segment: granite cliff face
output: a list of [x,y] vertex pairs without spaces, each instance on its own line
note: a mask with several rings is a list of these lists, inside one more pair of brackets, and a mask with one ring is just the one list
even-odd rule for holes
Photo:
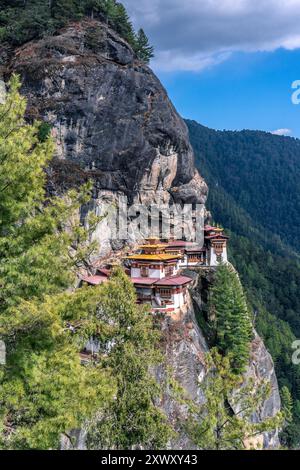
[[[207,287],[211,280],[211,272],[204,273],[188,272],[194,279],[193,287],[190,292],[187,308],[179,314],[165,317],[161,322],[162,338],[163,338],[162,347],[164,354],[165,362],[153,372],[157,380],[164,388],[163,396],[157,404],[165,413],[173,427],[177,432],[175,437],[168,445],[168,449],[185,450],[198,449],[182,429],[181,426],[188,416],[186,404],[177,401],[169,389],[164,387],[166,376],[166,367],[171,369],[177,382],[185,391],[188,397],[198,404],[205,404],[205,397],[201,385],[208,374],[205,357],[209,350],[209,346],[201,329],[199,319],[207,308]],[[254,387],[259,387],[263,380],[271,384],[271,395],[258,408],[252,418],[254,422],[261,422],[267,418],[274,417],[281,410],[281,404],[277,380],[272,359],[260,337],[254,331],[254,338],[252,342],[248,368],[244,375],[246,384],[249,378],[253,379]],[[259,449],[278,449],[280,445],[277,430],[258,435],[244,444],[250,448],[254,446]],[[74,449],[86,450],[86,439],[89,427],[87,423],[86,429],[72,431],[73,445],[65,436],[62,441],[62,449]],[[239,413],[238,405],[232,408],[233,413]]]
[[14,71],[21,75],[23,82],[22,91],[28,98],[28,118],[41,118],[51,124],[58,143],[57,156],[60,160],[55,162],[55,181],[64,186],[76,184],[82,179],[93,176],[97,190],[119,191],[127,195],[129,201],[138,200],[146,203],[156,201],[205,202],[207,191],[206,184],[195,169],[193,152],[189,140],[186,126],[175,110],[161,84],[149,68],[137,60],[130,46],[104,24],[91,20],[71,24],[53,37],[28,43],[14,51],[6,61],[5,77]]
[[[149,205],[153,203],[206,203],[207,185],[194,167],[194,156],[189,140],[186,126],[175,110],[161,84],[149,68],[137,60],[129,45],[105,25],[93,20],[85,20],[71,24],[53,37],[31,42],[15,50],[2,51],[2,72],[6,81],[14,71],[22,76],[22,92],[28,99],[27,119],[41,119],[51,124],[53,134],[57,142],[57,154],[48,171],[49,192],[61,193],[90,179],[94,180],[94,198],[90,206],[99,214],[105,212],[107,206],[116,200],[119,195],[127,195],[129,203],[139,202]],[[173,366],[177,379],[195,401],[202,400],[199,384],[206,374],[204,356],[208,349],[205,339],[197,322],[196,315],[205,305],[205,290],[195,278],[195,285],[188,309],[181,317],[165,320],[162,326],[165,339],[165,353],[167,363]],[[273,363],[261,340],[257,336],[253,342],[251,360],[248,373],[258,379],[263,377],[272,382],[273,390],[272,396],[257,414],[256,419],[275,415],[281,406]],[[170,421],[174,422],[185,411],[166,394],[161,405]],[[105,221],[98,227],[96,235],[105,254],[115,247],[109,241],[109,226]],[[192,445],[185,436],[181,436],[171,444],[173,448],[187,449]],[[278,445],[277,434],[262,436],[264,448],[269,448]],[[84,431],[78,433],[78,447],[84,448]],[[163,371],[157,370],[158,381]],[[82,208],[82,216],[86,213],[87,208]],[[69,444],[64,442],[63,447],[68,448]]]
[[[130,203],[140,203],[148,205],[152,203],[206,203],[207,185],[194,167],[194,155],[189,141],[187,127],[175,110],[161,84],[149,67],[137,60],[130,46],[104,24],[91,20],[85,20],[79,23],[74,23],[59,32],[56,36],[37,41],[30,42],[10,53],[9,58],[2,53],[2,59],[5,63],[4,74],[6,80],[13,71],[22,76],[22,91],[28,99],[27,117],[31,119],[38,118],[50,123],[57,142],[57,154],[49,174],[49,189],[54,192],[64,190],[92,178],[95,184],[94,199],[91,205],[97,214],[102,215],[108,206],[115,203],[117,197],[125,195]],[[109,227],[103,222],[96,234],[101,243],[101,253],[108,253],[111,247]]]
[[[210,270],[197,272],[196,270],[186,273],[195,279],[190,293],[188,307],[179,315],[166,318],[162,324],[166,362],[172,368],[177,381],[195,403],[205,404],[205,396],[201,385],[207,376],[207,370],[205,356],[209,350],[209,346],[200,325],[202,325],[207,311],[208,287],[212,283],[213,274]],[[277,415],[281,408],[281,403],[277,380],[272,359],[260,337],[254,332],[254,337],[252,341],[248,367],[244,375],[244,384],[251,378],[257,390],[263,381],[272,385],[270,395],[257,409],[251,418],[255,424]],[[169,420],[179,432],[176,438],[169,446],[174,449],[194,449],[194,445],[180,428],[181,423],[187,418],[187,410],[185,405],[180,404],[166,391],[160,405],[167,415]],[[276,449],[280,447],[278,429],[271,432],[266,432],[256,436],[245,443],[246,447],[255,447],[261,449]],[[157,380],[163,383],[164,375],[164,366],[156,371]],[[232,406],[232,413],[240,413],[239,405]]]

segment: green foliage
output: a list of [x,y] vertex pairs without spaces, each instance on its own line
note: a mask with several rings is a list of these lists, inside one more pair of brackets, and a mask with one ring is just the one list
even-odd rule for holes
[[214,348],[206,357],[208,373],[201,387],[206,400],[200,407],[190,403],[190,417],[185,427],[197,447],[208,450],[242,450],[246,448],[259,448],[259,440],[255,439],[263,432],[272,431],[281,426],[282,418],[280,412],[274,418],[267,418],[258,423],[253,422],[252,415],[270,395],[270,385],[263,382],[258,386],[254,386],[253,380],[249,379],[245,382],[244,378],[232,372],[230,355],[223,357]]
[[[4,104],[0,106],[0,276],[0,335],[6,344],[7,364],[1,368],[0,387],[0,447],[12,449],[38,449],[57,448],[61,434],[81,424],[88,417],[101,408],[113,393],[113,382],[108,371],[94,366],[85,368],[81,366],[78,352],[85,337],[90,330],[105,330],[106,326],[94,317],[96,305],[89,309],[81,310],[82,303],[87,302],[88,291],[66,292],[67,288],[75,282],[75,271],[81,266],[90,249],[85,250],[84,246],[89,235],[80,226],[75,215],[82,204],[90,198],[88,186],[81,193],[71,192],[63,199],[46,199],[44,188],[45,184],[44,167],[52,156],[53,144],[49,138],[42,142],[38,139],[40,124],[27,125],[23,118],[27,102],[18,94],[19,84],[17,77],[13,76],[10,85],[10,91]],[[66,313],[70,322],[80,317],[84,324],[79,335],[69,332],[66,322]]]
[[115,373],[115,378],[117,385],[117,393],[114,400],[111,404],[90,427],[88,440],[90,448],[103,448],[130,449],[136,446],[142,446],[148,449],[157,449],[164,448],[171,434],[171,430],[164,415],[155,405],[161,394],[161,390],[153,375],[149,373],[149,369],[161,362],[162,358],[159,352],[159,335],[153,326],[153,318],[146,309],[140,309],[136,304],[136,297],[134,287],[122,270],[117,269],[108,284],[101,288],[100,308],[113,322],[113,339],[115,343],[111,353],[107,359],[107,364]]
[[293,407],[292,412],[293,416],[293,420],[289,423],[281,434],[281,440],[283,444],[289,448],[294,449],[298,449],[300,440],[300,429],[299,425],[300,419],[300,401],[298,400],[293,403]]
[[284,386],[281,390],[281,395],[282,407],[284,419],[284,426],[280,436],[282,444],[290,448],[297,448],[300,440],[299,419],[300,421],[300,401],[293,402],[292,396],[290,391],[288,387]]
[[[269,133],[257,131],[215,131],[202,126],[193,121],[186,121],[189,127],[191,139],[196,152],[196,162],[214,193],[218,188],[225,191],[227,196],[232,198],[237,206],[253,219],[254,227],[258,225],[264,234],[268,231],[279,236],[284,243],[298,250],[300,243],[300,236],[298,228],[300,224],[300,197],[299,190],[300,168],[300,140],[287,137],[276,136]],[[221,208],[219,207],[218,214],[213,215],[222,224],[219,214]],[[227,220],[227,228],[234,228],[229,225]],[[269,242],[267,237],[265,242]]]
[[136,43],[135,50],[137,54],[138,58],[146,63],[149,63],[152,57],[153,59],[154,55],[154,48],[149,43],[148,37],[146,35],[143,29],[140,29],[137,34],[136,37]]
[[132,46],[140,60],[148,63],[153,56],[153,47],[149,46],[149,40],[142,29],[136,35],[131,21],[123,4],[114,0],[33,0],[9,2],[5,0],[0,0],[0,41],[6,41],[13,45],[19,45],[31,40],[54,34],[56,30],[64,26],[70,20],[74,21],[79,20],[85,16],[99,19],[105,22],[119,34]]
[[300,304],[299,220],[299,196],[298,185],[300,168],[299,163],[300,144],[298,140],[255,131],[232,132],[216,132],[191,121],[187,121],[198,168],[209,184],[210,190],[208,205],[214,216],[230,233],[230,258],[237,268],[254,314],[257,330],[262,336],[274,360],[280,387],[287,386],[291,392],[294,403],[293,410],[294,420],[286,432],[288,445],[299,446],[300,438],[300,416],[296,411],[296,404],[300,399],[300,369],[291,362],[293,341],[300,336]]
[[40,142],[44,142],[49,138],[51,131],[51,126],[50,124],[46,122],[42,122],[39,127],[38,134],[38,138]]
[[293,418],[292,412],[293,408],[293,402],[291,394],[288,388],[289,387],[284,386],[281,390],[282,411],[286,423],[288,424],[292,422]]
[[216,333],[215,342],[218,349],[222,354],[231,356],[232,366],[233,370],[237,373],[243,372],[249,361],[250,345],[252,337],[252,325],[245,296],[237,274],[226,265],[222,265],[217,268],[213,286],[210,291],[210,318]]
[[83,14],[84,10],[84,3],[80,0],[48,0],[48,6],[50,15],[53,20],[55,25],[59,26],[64,25],[66,21],[71,19],[76,20],[80,19]]
[[[148,370],[162,359],[158,351],[159,336],[150,313],[137,307],[134,287],[123,271],[117,268],[108,284],[94,288],[69,289],[75,283],[77,270],[90,264],[89,259],[95,247],[89,242],[91,234],[80,226],[77,215],[80,207],[90,199],[90,185],[85,186],[81,192],[70,191],[64,198],[46,198],[44,168],[52,156],[53,143],[50,137],[41,139],[39,122],[29,126],[23,119],[27,101],[19,95],[19,80],[13,75],[5,103],[0,106],[0,287],[0,337],[6,343],[7,362],[0,370],[0,447],[6,449],[58,449],[61,436],[97,418],[95,427],[91,425],[90,442],[121,449],[140,444],[154,448],[163,447],[171,433],[165,417],[153,403],[160,397],[160,388]],[[90,338],[96,338],[100,345],[99,358],[82,366],[79,353]],[[99,219],[89,216],[89,227],[92,232]]]

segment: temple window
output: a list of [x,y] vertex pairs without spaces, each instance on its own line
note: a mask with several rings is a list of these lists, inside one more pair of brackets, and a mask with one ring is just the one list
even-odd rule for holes
[[160,294],[163,298],[164,297],[170,298],[171,296],[171,290],[169,289],[160,289]]
[[165,272],[167,276],[170,275],[172,275],[174,272],[174,268],[173,266],[170,266],[166,267],[166,268]]
[[145,266],[141,267],[141,276],[144,277],[148,277],[149,275],[149,268],[147,267],[143,267]]

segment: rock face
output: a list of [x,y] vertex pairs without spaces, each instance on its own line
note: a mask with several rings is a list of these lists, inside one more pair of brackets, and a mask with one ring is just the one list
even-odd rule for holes
[[[57,143],[57,154],[49,174],[49,189],[55,192],[78,186],[89,179],[94,181],[94,200],[90,207],[99,215],[106,211],[107,206],[113,206],[119,196],[126,196],[129,203],[153,204],[186,203],[206,203],[207,187],[194,166],[194,155],[189,141],[187,127],[175,110],[160,82],[149,68],[137,60],[130,46],[107,26],[94,20],[85,20],[70,25],[53,37],[27,43],[10,54],[10,59],[6,58],[5,79],[14,71],[22,76],[22,92],[28,99],[28,118],[42,119],[50,124]],[[101,254],[107,254],[114,246],[110,243],[111,235],[109,228],[105,222],[99,228],[97,235],[101,245]]]
[[70,25],[51,38],[28,43],[15,51],[8,62],[5,74],[7,78],[12,71],[19,73],[23,81],[22,91],[28,99],[28,117],[41,118],[51,124],[58,143],[57,157],[61,160],[55,164],[56,176],[62,185],[75,184],[86,177],[94,177],[96,190],[122,191],[131,201],[137,200],[147,203],[163,200],[167,202],[174,199],[179,202],[205,203],[207,191],[206,184],[195,169],[193,152],[189,140],[186,126],[175,110],[161,84],[149,68],[137,60],[130,46],[105,25],[93,20],[85,20]]
[[[201,284],[194,272],[195,284],[190,296],[187,308],[179,314],[162,320],[162,331],[165,362],[154,371],[156,379],[163,387],[164,391],[162,399],[157,404],[165,413],[169,422],[177,431],[177,435],[168,445],[168,449],[181,450],[192,450],[197,448],[180,426],[188,416],[188,411],[186,405],[177,401],[165,386],[166,368],[170,368],[177,382],[184,390],[188,397],[196,403],[205,404],[205,396],[202,390],[201,385],[207,374],[205,356],[209,349],[207,342],[200,327],[197,318],[202,314],[206,307],[206,300],[205,277],[201,276]],[[270,397],[257,409],[252,418],[254,422],[260,422],[269,417],[273,417],[280,411],[281,405],[277,381],[272,359],[259,336],[255,332],[255,337],[252,343],[249,365],[245,374],[245,383],[250,377],[254,379],[254,387],[260,386],[262,379],[271,384],[272,390]],[[280,447],[278,430],[270,433],[266,432],[248,441],[245,445],[262,449],[276,449]],[[65,436],[62,440],[62,449],[75,449],[86,450],[87,425],[86,429],[76,430],[71,433],[74,443],[72,444]],[[240,412],[238,408],[232,412]]]
[[[255,413],[253,417],[254,422],[258,422],[269,417],[273,417],[281,410],[281,402],[277,380],[273,361],[263,342],[255,331],[255,337],[252,343],[250,358],[250,363],[247,371],[245,375],[248,378],[253,377],[255,385],[261,383],[261,381],[265,381],[271,385],[272,392],[270,396]],[[277,448],[280,446],[278,435],[278,430],[271,433],[265,433],[252,443],[261,445],[264,449]]]
[[[165,339],[165,352],[167,364],[172,367],[177,381],[183,388],[194,402],[201,404],[205,403],[205,397],[201,388],[201,384],[207,375],[205,363],[205,354],[210,350],[199,325],[198,317],[203,316],[207,301],[205,284],[208,280],[206,276],[201,275],[201,283],[195,276],[195,286],[192,290],[190,302],[186,312],[176,318],[168,318],[163,325],[163,331]],[[254,338],[252,342],[248,368],[244,375],[246,383],[251,377],[255,387],[259,387],[263,381],[271,384],[271,393],[268,399],[261,404],[252,417],[253,422],[261,422],[267,418],[276,416],[281,408],[281,404],[277,380],[272,359],[260,337],[254,331]],[[167,415],[176,428],[176,422],[182,422],[187,416],[186,407],[177,403],[166,393],[163,401],[160,405]],[[280,447],[277,429],[270,433],[266,432],[248,441],[246,445],[258,448],[269,449],[275,449]],[[187,436],[180,431],[178,438],[170,444],[173,449],[190,449],[194,447]],[[162,381],[159,371],[156,378]],[[239,412],[238,406],[233,412]]]

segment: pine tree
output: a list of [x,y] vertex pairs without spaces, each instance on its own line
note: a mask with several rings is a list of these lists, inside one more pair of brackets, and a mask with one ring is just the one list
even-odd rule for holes
[[64,24],[66,20],[71,19],[75,20],[80,18],[82,15],[84,10],[83,7],[83,2],[79,0],[52,0],[48,5],[50,9],[51,15],[56,21],[56,26],[58,27]]
[[130,43],[128,44],[135,44],[135,34],[134,29],[126,10],[123,4],[119,3],[116,3],[116,10],[114,20],[114,26],[117,32],[125,39]]
[[249,360],[250,342],[253,334],[251,320],[242,286],[238,277],[237,273],[231,271],[227,265],[220,265],[217,270],[213,286],[211,290],[210,307],[210,315],[216,334],[215,342],[218,348],[224,355],[232,354],[232,367],[238,373],[242,372]]
[[89,432],[89,448],[100,448],[131,449],[138,445],[148,449],[160,449],[165,447],[172,433],[165,416],[155,405],[161,394],[160,386],[150,371],[153,366],[158,365],[162,360],[159,350],[159,336],[158,331],[154,329],[152,317],[147,309],[138,307],[136,303],[136,294],[131,282],[119,267],[114,273],[109,283],[101,288],[100,309],[114,323],[114,345],[106,364],[114,370],[117,384],[117,392],[114,400],[99,420],[92,423]]
[[57,29],[65,25],[70,20],[79,20],[85,15],[99,19],[105,22],[122,36],[134,49],[136,46],[136,41],[134,29],[124,6],[115,0],[32,0],[29,2],[6,2],[9,4],[2,11],[0,7],[0,41],[7,41],[14,45],[18,45],[35,38],[40,38],[46,35],[53,35]]
[[145,33],[143,29],[140,29],[137,34],[136,37],[136,43],[135,50],[139,59],[145,63],[149,63],[150,61],[154,56],[154,47],[149,44],[149,40]]
[[[0,106],[0,301],[0,336],[6,346],[6,365],[0,367],[0,447],[11,449],[45,449],[58,447],[61,434],[79,426],[107,403],[113,392],[113,381],[108,371],[95,366],[81,367],[79,352],[92,331],[106,331],[106,326],[95,316],[97,303],[95,298],[91,299],[87,289],[74,292],[65,290],[74,284],[76,271],[84,262],[90,248],[85,249],[84,245],[88,235],[80,226],[75,215],[81,205],[90,198],[88,188],[81,193],[71,192],[63,199],[47,199],[45,193],[45,166],[52,156],[54,142],[49,138],[40,143],[38,137],[40,124],[27,125],[24,120],[26,101],[18,94],[19,84],[17,77],[13,76],[5,103]],[[80,320],[82,327],[77,334],[70,332],[68,324]]]
[[103,15],[108,25],[110,23],[114,24],[115,19],[116,15],[116,0],[98,0],[96,4],[96,10]]
[[281,390],[281,394],[282,408],[283,414],[286,424],[290,424],[292,422],[293,418],[293,402],[291,394],[288,388],[289,387],[284,386]]

